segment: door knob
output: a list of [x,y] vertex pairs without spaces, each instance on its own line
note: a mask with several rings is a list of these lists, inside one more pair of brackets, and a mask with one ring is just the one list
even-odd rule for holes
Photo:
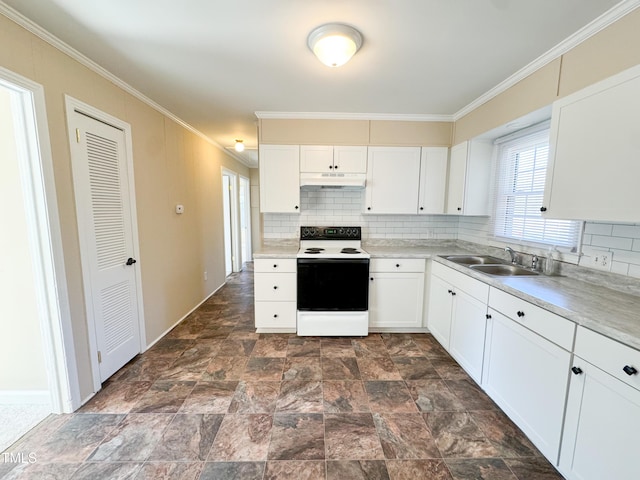
[[130,266],[138,262],[134,259],[130,257],[130,259],[129,257],[126,263],[127,266]]

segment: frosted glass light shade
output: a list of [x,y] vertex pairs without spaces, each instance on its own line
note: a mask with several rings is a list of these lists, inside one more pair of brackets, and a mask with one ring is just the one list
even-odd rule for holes
[[238,152],[243,152],[245,148],[245,146],[243,142],[243,140],[236,140],[235,146],[235,150]]
[[326,24],[315,29],[308,35],[308,46],[322,63],[330,67],[337,67],[343,65],[349,61],[362,45],[362,35],[352,27],[342,24]]

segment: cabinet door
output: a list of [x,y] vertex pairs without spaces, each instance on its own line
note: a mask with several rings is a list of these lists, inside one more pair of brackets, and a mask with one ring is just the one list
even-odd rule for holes
[[257,301],[255,304],[255,327],[258,329],[290,329],[295,330],[296,326],[296,302],[283,302]]
[[409,272],[401,273],[371,273],[369,296],[369,321],[370,327],[397,327],[402,328],[421,327],[424,295],[424,273]]
[[366,201],[365,208],[365,213],[383,214],[417,214],[420,162],[420,147],[368,147],[367,182],[365,192]]
[[308,173],[333,172],[334,168],[333,156],[334,154],[332,146],[310,146],[304,145],[300,147],[300,172]]
[[418,211],[419,214],[441,214],[445,213],[445,198],[447,177],[448,147],[423,147],[421,155],[419,196]]
[[264,213],[300,213],[300,184],[299,147],[294,145],[260,145],[259,152],[260,196],[260,211]]
[[583,373],[571,375],[571,380],[560,460],[560,470],[566,478],[584,480],[619,479],[640,479],[640,463],[637,458],[640,427],[640,392],[618,380],[576,356],[573,366],[581,369]]
[[451,148],[451,152],[449,166],[449,176],[446,209],[446,214],[461,214],[464,206],[464,193],[466,166],[468,150],[468,142],[464,142]]
[[428,309],[428,319],[427,324],[428,328],[431,333],[448,352],[449,345],[451,325],[452,305],[452,287],[446,282],[439,277],[431,275],[430,283]]
[[640,174],[640,162],[637,157],[640,150],[640,123],[637,116],[640,111],[640,65],[553,103],[549,162],[546,176],[544,206],[548,209],[543,216],[550,218],[585,220],[598,220],[633,223],[640,221],[640,190],[637,185]]
[[481,383],[485,340],[487,305],[456,288],[453,303],[450,342],[450,353],[476,382]]
[[333,149],[334,171],[340,173],[366,173],[367,169],[367,146],[335,146]]
[[524,432],[535,445],[553,464],[557,464],[567,389],[571,354],[494,310],[489,309],[490,318],[487,323],[487,328],[483,374],[483,388],[502,409]]

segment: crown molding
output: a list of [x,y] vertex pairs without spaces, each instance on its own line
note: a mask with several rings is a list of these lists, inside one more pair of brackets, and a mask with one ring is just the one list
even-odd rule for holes
[[452,115],[453,121],[458,120],[505,91],[533,73],[551,62],[610,25],[614,23],[640,6],[640,0],[624,0],[585,26],[509,77]]
[[[183,120],[107,70],[66,43],[0,0],[0,13],[49,44],[104,78],[178,124],[182,127],[198,136],[226,154],[229,154],[225,148],[200,131]],[[236,156],[230,155],[247,167],[252,168],[246,162]]]
[[258,119],[294,119],[299,120],[303,119],[322,120],[379,120],[402,121],[429,122],[453,122],[453,115],[427,114],[391,114],[361,113],[327,112],[284,112],[256,111],[255,114]]

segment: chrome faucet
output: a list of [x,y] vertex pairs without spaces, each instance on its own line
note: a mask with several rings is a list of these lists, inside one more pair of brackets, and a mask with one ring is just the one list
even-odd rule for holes
[[510,255],[512,264],[517,264],[517,254],[511,247],[507,246],[506,248],[505,246],[505,251],[507,251]]

